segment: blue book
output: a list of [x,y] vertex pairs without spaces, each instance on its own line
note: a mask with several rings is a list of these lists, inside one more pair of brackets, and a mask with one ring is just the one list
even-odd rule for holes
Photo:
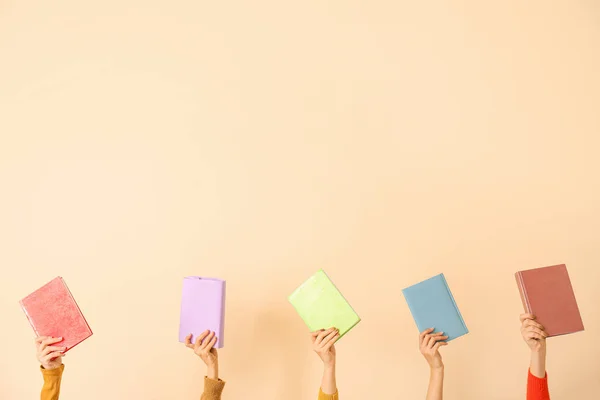
[[448,337],[447,342],[469,333],[465,323],[443,274],[440,274],[431,278],[404,289],[402,291],[420,333],[429,328],[434,328],[436,332],[443,331]]

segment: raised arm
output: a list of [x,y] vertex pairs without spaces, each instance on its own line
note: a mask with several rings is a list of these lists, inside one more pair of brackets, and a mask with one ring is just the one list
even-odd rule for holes
[[313,345],[313,349],[319,356],[323,363],[323,375],[318,400],[338,400],[338,393],[337,389],[335,368],[336,364],[336,352],[334,344],[340,336],[339,331],[334,328],[328,328],[330,329],[317,331],[311,333],[311,338]]
[[521,333],[524,340],[530,349],[530,364],[527,387],[527,400],[550,400],[546,370],[546,339],[548,336],[541,324],[537,322],[532,314],[523,314],[520,316],[521,326]]
[[443,335],[443,332],[434,333],[434,328],[429,328],[421,333],[419,337],[419,344],[421,352],[429,364],[430,370],[430,377],[426,400],[443,400],[443,394],[444,366],[441,355],[439,352],[440,347],[445,346],[449,343],[444,341],[449,337]]
[[194,351],[195,354],[200,357],[207,367],[207,372],[204,379],[204,390],[201,396],[201,400],[220,400],[225,384],[226,383],[219,378],[219,373],[218,354],[217,349],[213,347],[217,343],[217,338],[215,332],[205,331],[196,339],[195,343],[191,342],[191,334],[186,337],[186,346]]
[[37,358],[39,362],[44,381],[43,387],[41,391],[41,400],[58,400],[60,393],[62,375],[64,368],[62,361],[64,355],[65,347],[54,345],[64,340],[61,338],[56,338],[43,336],[35,339],[35,343],[37,351]]

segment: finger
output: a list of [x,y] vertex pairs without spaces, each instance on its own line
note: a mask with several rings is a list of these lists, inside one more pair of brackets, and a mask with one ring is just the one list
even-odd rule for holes
[[327,336],[332,332],[334,331],[334,328],[330,328],[321,332],[320,332],[316,339],[315,343],[316,345],[320,345],[326,336]]
[[60,352],[56,351],[58,352],[53,352],[47,355],[43,358],[46,362],[51,361],[62,356],[63,354],[64,353]]
[[322,340],[321,345],[321,346],[325,347],[328,343],[332,342],[332,341],[335,337],[339,335],[339,331],[335,330],[330,333]]
[[41,353],[42,356],[45,356],[50,353],[55,352],[62,352],[66,350],[66,347],[50,346],[48,346],[44,348],[44,349]]
[[433,348],[437,340],[437,337],[434,335],[428,335],[427,340],[427,347],[429,348]]
[[526,320],[535,320],[536,318],[533,314],[527,313],[525,313],[520,315],[520,322],[522,323]]
[[209,334],[201,344],[200,347],[200,349],[206,349],[208,345],[215,335],[215,333],[211,331]]
[[325,343],[323,345],[322,349],[325,351],[329,351],[334,345],[340,337],[341,336],[338,332]]
[[419,338],[419,345],[422,346],[427,346],[427,336],[433,332],[434,330],[434,328],[429,328],[420,333]]
[[312,343],[314,344],[318,336],[324,329],[321,329],[310,333]]
[[433,346],[433,350],[436,351],[438,351],[440,347],[445,346],[449,345],[448,344],[447,342],[438,342]]
[[428,335],[427,344],[427,348],[432,348],[435,344],[437,342],[442,341],[448,338],[448,336],[444,336],[442,332],[436,332],[438,333]]
[[203,347],[205,350],[209,350],[211,348],[209,345],[212,340],[216,338],[216,333],[211,331],[211,332],[208,336],[204,341],[203,343]]
[[46,336],[38,336],[40,337],[36,337],[34,341],[37,344],[41,344],[41,342],[47,339],[50,339],[50,337]]
[[194,346],[191,340],[192,338],[192,334],[190,333],[185,337],[185,341],[184,342],[186,346],[186,347],[191,348]]
[[45,339],[41,341],[41,347],[42,349],[48,346],[62,341],[64,339],[61,337],[56,338],[50,337],[46,337]]
[[194,347],[196,348],[200,347],[204,339],[207,338],[211,331],[207,330],[203,332],[196,338],[195,345]]
[[216,344],[218,339],[215,335],[210,341],[208,340],[207,339],[205,346],[204,344],[203,350],[211,350]]
[[528,332],[526,337],[530,339],[534,339],[541,340],[545,339],[545,337],[535,332]]
[[536,327],[541,330],[544,330],[544,327],[539,323],[535,321],[531,320],[527,320],[523,323],[525,327],[531,326]]
[[530,332],[534,332],[544,337],[545,337],[549,336],[542,330],[535,327],[530,327],[526,329],[528,330],[526,331]]
[[433,332],[434,328],[429,328],[420,333],[419,338],[419,343],[422,343],[425,338],[425,336]]

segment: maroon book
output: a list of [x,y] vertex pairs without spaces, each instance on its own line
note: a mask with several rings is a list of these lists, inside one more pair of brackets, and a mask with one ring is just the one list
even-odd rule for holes
[[67,351],[91,336],[92,332],[87,322],[62,277],[57,277],[19,302],[37,336],[63,337],[63,341],[55,345],[66,347]]
[[562,264],[548,267],[520,271],[515,274],[525,311],[536,316],[537,321],[544,326],[546,332],[551,337],[583,331],[584,327],[571,283],[566,266]]

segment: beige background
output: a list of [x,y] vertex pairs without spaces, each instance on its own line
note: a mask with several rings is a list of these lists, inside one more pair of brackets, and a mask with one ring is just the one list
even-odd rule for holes
[[285,297],[317,268],[324,267],[364,319],[339,345],[339,386],[344,400],[424,398],[429,371],[417,350],[417,332],[399,289],[444,271],[471,332],[445,349],[447,399],[524,399],[528,352],[519,335],[518,316],[522,309],[513,274],[517,270],[565,262],[569,266],[587,331],[549,341],[549,369],[553,399],[594,398],[600,390],[599,305],[600,147],[600,7],[595,0],[532,1],[246,1],[32,1],[0,0],[0,205],[1,327],[0,399],[35,399],[40,385],[30,329],[16,301],[58,274],[65,277],[96,334],[67,357],[63,399],[198,399],[203,367],[177,340],[180,278],[191,273],[228,279],[226,348],[221,352],[222,376],[228,381],[224,399],[315,399],[322,369],[311,351],[305,327]]

